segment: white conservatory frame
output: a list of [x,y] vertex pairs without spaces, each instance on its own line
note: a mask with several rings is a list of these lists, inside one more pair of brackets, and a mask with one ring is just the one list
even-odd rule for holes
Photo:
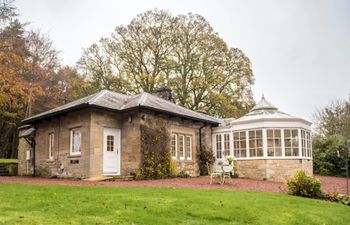
[[[297,118],[265,118],[261,119],[257,119],[244,121],[236,121],[231,122],[229,126],[226,126],[213,128],[212,137],[212,151],[216,157],[216,135],[222,135],[221,142],[222,158],[216,160],[223,160],[225,156],[224,155],[224,134],[229,134],[230,140],[230,155],[234,157],[234,142],[233,133],[240,131],[245,131],[246,139],[246,147],[245,145],[246,153],[246,157],[241,157],[243,158],[236,157],[237,160],[247,160],[276,159],[312,159],[312,145],[309,146],[310,152],[309,157],[307,153],[308,149],[307,143],[311,143],[311,138],[310,129],[311,123],[305,120]],[[268,156],[267,129],[281,129],[281,146],[282,156]],[[284,130],[287,129],[298,129],[298,156],[285,156],[285,145]],[[254,156],[256,157],[250,157],[249,144],[249,132],[254,130],[262,130],[263,140],[263,157]],[[305,141],[306,156],[303,156],[302,147],[302,142],[301,131],[304,130],[309,132],[309,142]]]

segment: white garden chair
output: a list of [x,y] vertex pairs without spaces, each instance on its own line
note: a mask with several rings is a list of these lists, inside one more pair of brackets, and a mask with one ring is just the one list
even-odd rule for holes
[[233,162],[231,165],[227,164],[228,165],[223,165],[222,168],[222,183],[225,183],[225,178],[229,178],[231,181],[231,174],[233,177],[234,173],[234,169]]
[[223,182],[223,173],[224,175],[222,165],[220,165],[216,163],[212,166],[207,165],[209,174],[210,176],[210,184],[212,184],[213,178],[216,177],[220,178],[220,184],[224,183]]

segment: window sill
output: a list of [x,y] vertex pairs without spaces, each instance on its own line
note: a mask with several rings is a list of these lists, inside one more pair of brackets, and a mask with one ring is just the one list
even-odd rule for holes
[[53,163],[54,161],[54,159],[48,159],[47,158],[46,163]]
[[76,154],[78,155],[70,155],[66,158],[80,158],[81,156],[81,154]]

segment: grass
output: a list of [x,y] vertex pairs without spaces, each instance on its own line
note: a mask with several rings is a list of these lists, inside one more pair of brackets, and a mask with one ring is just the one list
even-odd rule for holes
[[96,187],[46,186],[6,184],[0,186],[0,224],[88,224],[162,224],[301,224],[349,224],[350,218],[350,207],[334,203],[278,194],[239,191],[213,190],[176,189],[166,188],[130,188]]
[[0,158],[0,163],[18,163],[18,159],[8,159]]

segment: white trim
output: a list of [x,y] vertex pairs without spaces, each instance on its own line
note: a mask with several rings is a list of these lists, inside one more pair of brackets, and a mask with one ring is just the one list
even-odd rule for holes
[[312,158],[310,157],[259,157],[255,158],[237,158],[235,159],[239,161],[244,160],[275,160],[273,159],[278,160],[290,160],[288,159],[292,160],[303,159],[308,160],[312,160]]
[[282,153],[282,157],[285,157],[285,144],[284,133],[284,129],[281,129],[281,143]]
[[268,154],[267,150],[268,148],[267,144],[268,146],[267,139],[267,129],[262,129],[263,131],[263,157],[259,157],[261,158],[268,157]]

